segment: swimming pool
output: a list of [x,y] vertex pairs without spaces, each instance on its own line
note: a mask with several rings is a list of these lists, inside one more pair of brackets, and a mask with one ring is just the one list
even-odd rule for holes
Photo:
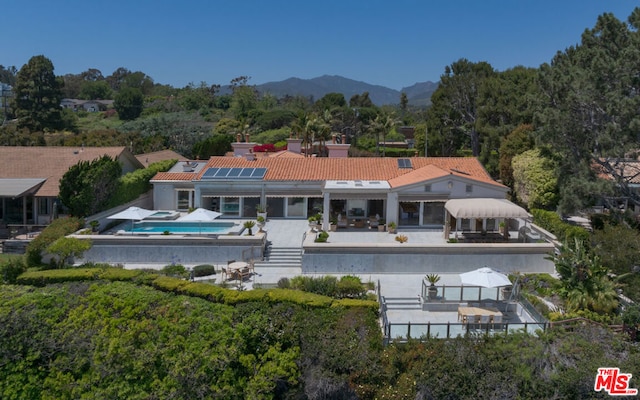
[[179,221],[143,221],[134,223],[133,229],[128,228],[127,232],[135,233],[156,234],[162,234],[167,231],[171,233],[178,234],[239,234],[243,228],[240,225],[233,222],[201,222]]

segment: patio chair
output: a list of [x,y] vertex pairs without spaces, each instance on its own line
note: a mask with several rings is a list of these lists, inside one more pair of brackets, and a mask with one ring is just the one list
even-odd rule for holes
[[492,319],[492,329],[497,330],[502,330],[503,326],[502,322],[503,316],[501,315],[494,315]]
[[378,218],[374,217],[370,217],[369,220],[369,224],[370,228],[376,228],[380,225],[379,224]]
[[223,281],[227,280],[228,276],[227,275],[227,269],[224,267],[221,268],[221,273]]

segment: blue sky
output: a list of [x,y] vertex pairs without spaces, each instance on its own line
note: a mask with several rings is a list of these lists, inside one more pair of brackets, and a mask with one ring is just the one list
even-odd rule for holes
[[250,76],[252,85],[281,80],[291,77],[311,78],[323,75],[338,75],[399,90],[416,82],[437,81],[447,65],[461,58],[487,62],[500,71],[519,65],[534,67],[551,60],[555,53],[579,42],[583,31],[594,26],[598,15],[608,11],[625,21],[636,6],[640,7],[639,0],[478,0],[456,1],[400,0],[345,0],[299,1],[137,0],[84,1],[70,0],[6,0],[2,3],[0,64],[19,68],[35,55],[42,54],[51,59],[57,75],[82,72],[90,68],[98,68],[106,77],[119,67],[146,73],[159,83],[182,87],[189,83],[228,84],[232,78],[242,75]]

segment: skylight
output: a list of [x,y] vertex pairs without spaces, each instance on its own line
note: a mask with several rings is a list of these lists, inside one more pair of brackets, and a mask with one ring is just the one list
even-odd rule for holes
[[410,159],[405,158],[401,158],[397,160],[398,163],[398,167],[401,169],[412,169],[412,164]]

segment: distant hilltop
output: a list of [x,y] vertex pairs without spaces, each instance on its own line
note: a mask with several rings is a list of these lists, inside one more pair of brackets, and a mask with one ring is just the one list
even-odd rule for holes
[[[431,96],[439,84],[430,81],[417,83],[411,86],[403,88],[399,91],[382,86],[354,80],[340,76],[323,75],[312,79],[302,79],[293,77],[286,80],[255,85],[256,89],[262,93],[269,93],[278,98],[286,95],[307,97],[312,96],[314,100],[318,100],[328,93],[342,93],[347,101],[354,95],[368,92],[371,100],[376,106],[387,105],[399,105],[401,93],[406,93],[410,105],[423,107],[431,104]],[[221,89],[221,93],[230,93],[230,86],[225,86]]]

